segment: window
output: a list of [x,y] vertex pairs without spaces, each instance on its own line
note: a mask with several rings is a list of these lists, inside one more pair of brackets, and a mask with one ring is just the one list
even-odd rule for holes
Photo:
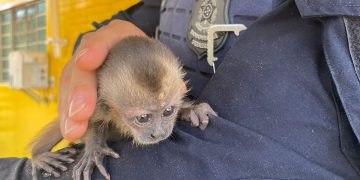
[[2,77],[1,81],[8,81],[9,77],[9,72],[8,67],[9,69],[8,55],[11,50],[12,45],[11,41],[12,37],[11,28],[11,20],[12,16],[11,12],[7,11],[9,12],[3,12],[1,16],[1,58],[2,72],[0,75],[0,77]]
[[11,50],[33,51],[46,52],[46,19],[45,4],[45,0],[40,0],[30,4],[26,4],[6,11],[0,12],[0,34],[1,38],[0,53],[1,54],[0,59],[0,82],[9,82],[9,61],[8,56]]

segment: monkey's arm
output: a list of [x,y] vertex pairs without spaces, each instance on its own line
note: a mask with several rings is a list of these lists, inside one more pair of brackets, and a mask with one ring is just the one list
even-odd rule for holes
[[60,173],[56,170],[59,169],[63,171],[67,170],[63,163],[71,163],[75,161],[70,157],[76,154],[76,150],[72,148],[66,148],[56,153],[50,152],[54,146],[62,140],[62,136],[60,130],[60,124],[58,119],[57,119],[45,126],[35,139],[30,143],[32,158],[32,163],[33,169],[32,171],[33,179],[37,179],[37,172],[41,169],[44,171],[42,176],[50,176],[52,175],[56,177],[60,177]]
[[86,134],[83,139],[85,145],[84,154],[80,160],[74,168],[73,173],[73,179],[78,180],[82,179],[87,180],[91,179],[91,175],[94,167],[96,166],[100,172],[106,179],[110,179],[110,176],[107,171],[103,165],[103,160],[105,156],[111,156],[114,158],[119,158],[119,155],[110,148],[108,146],[106,142],[106,137],[109,130],[109,124],[104,121],[97,121],[99,122],[90,123]]
[[211,108],[209,104],[205,103],[195,104],[193,103],[188,101],[184,101],[179,112],[178,116],[180,120],[191,122],[191,126],[198,127],[202,130],[204,130],[207,126],[209,122],[209,116],[217,116],[217,113]]

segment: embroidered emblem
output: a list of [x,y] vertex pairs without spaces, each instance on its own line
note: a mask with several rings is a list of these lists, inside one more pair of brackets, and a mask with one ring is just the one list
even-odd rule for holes
[[196,23],[198,24],[202,24],[201,23],[205,24],[205,25],[210,23],[211,25],[214,21],[217,13],[216,0],[207,0],[202,3],[200,8],[198,20],[200,20],[201,21]]
[[[229,0],[197,0],[193,6],[191,20],[189,21],[187,33],[187,42],[190,48],[197,54],[198,58],[202,57],[206,54],[207,50],[207,31],[211,25],[216,24],[228,24],[228,18],[227,16],[228,12],[228,6]],[[219,50],[224,44],[226,40],[227,36],[227,32],[216,32],[214,35],[214,45],[215,51]]]

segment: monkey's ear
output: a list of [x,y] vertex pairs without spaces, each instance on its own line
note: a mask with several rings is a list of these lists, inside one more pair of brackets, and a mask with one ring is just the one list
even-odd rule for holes
[[185,82],[183,81],[181,81],[180,86],[180,92],[181,94],[185,94],[187,92],[187,88]]
[[105,100],[101,98],[101,99],[98,100],[98,105],[101,109],[103,112],[109,112],[110,109],[108,105],[107,105]]

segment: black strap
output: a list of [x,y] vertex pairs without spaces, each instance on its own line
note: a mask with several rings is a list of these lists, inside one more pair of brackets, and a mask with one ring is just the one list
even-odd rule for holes
[[349,46],[349,48],[354,67],[358,78],[360,81],[360,17],[345,17],[344,20],[346,28]]

